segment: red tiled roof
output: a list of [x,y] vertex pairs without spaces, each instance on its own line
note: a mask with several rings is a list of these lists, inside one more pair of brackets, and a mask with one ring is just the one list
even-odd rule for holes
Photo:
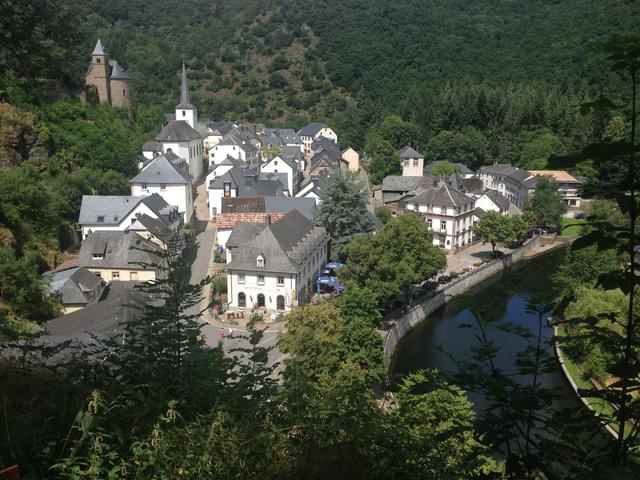
[[234,228],[237,222],[262,223],[266,223],[266,216],[271,215],[271,222],[275,223],[285,216],[285,214],[281,212],[266,213],[262,212],[249,213],[243,212],[241,213],[221,213],[216,216],[216,225],[217,229],[230,229]]

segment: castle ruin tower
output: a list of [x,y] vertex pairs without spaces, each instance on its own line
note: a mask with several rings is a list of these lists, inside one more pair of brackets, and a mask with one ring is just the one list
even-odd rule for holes
[[185,65],[183,61],[181,83],[180,102],[175,109],[175,120],[185,120],[192,128],[196,129],[197,121],[197,109],[190,101],[190,96],[187,81]]
[[132,110],[131,87],[131,81],[128,75],[117,61],[113,60],[111,63],[110,88],[111,98],[111,104],[115,107],[121,107],[126,109],[131,114]]
[[100,103],[111,103],[110,80],[110,70],[109,59],[99,38],[92,53],[92,61],[86,76],[85,81],[86,85],[92,85],[96,87]]

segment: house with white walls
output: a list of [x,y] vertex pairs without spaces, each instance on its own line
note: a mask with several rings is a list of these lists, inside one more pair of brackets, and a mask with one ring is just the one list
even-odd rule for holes
[[292,161],[285,157],[275,156],[264,164],[261,168],[261,173],[283,173],[287,175],[287,185],[286,185],[289,196],[294,196],[297,192],[299,187],[299,183],[301,179],[301,173],[295,161]]
[[83,195],[78,223],[83,241],[93,232],[100,231],[125,231],[135,224],[140,215],[147,215],[152,218],[161,220],[170,231],[180,231],[183,221],[183,215],[179,213],[177,206],[171,206],[157,193],[153,193],[147,196],[115,196]]
[[183,214],[185,224],[190,221],[194,213],[192,182],[185,159],[177,157],[172,151],[155,158],[145,165],[139,173],[130,180],[131,190],[131,195],[135,197],[140,196],[147,196],[157,192],[168,204],[177,206],[180,213]]
[[220,163],[228,157],[231,157],[247,163],[249,167],[257,170],[260,165],[260,149],[256,147],[248,137],[242,134],[233,131],[227,135],[217,144],[213,146],[209,151],[209,167],[214,165]]
[[416,195],[410,196],[404,201],[406,210],[423,215],[429,228],[433,233],[433,243],[449,251],[455,251],[471,244],[473,240],[473,233],[475,202],[474,198],[466,195],[450,186],[445,181],[440,181],[436,185],[429,187]]
[[229,308],[239,310],[256,309],[279,313],[289,312],[294,306],[305,304],[314,293],[314,283],[328,259],[329,235],[323,227],[318,227],[297,210],[293,210],[277,222],[272,222],[268,219],[264,227],[246,229],[244,238],[233,238],[234,248],[231,260],[227,265],[227,277]]
[[323,123],[310,123],[297,132],[303,144],[303,153],[308,160],[313,155],[312,144],[313,142],[321,137],[324,137],[332,141],[337,144],[338,140],[337,134],[329,127]]

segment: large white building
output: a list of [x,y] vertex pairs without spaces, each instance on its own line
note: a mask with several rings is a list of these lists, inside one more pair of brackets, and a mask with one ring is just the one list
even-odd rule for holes
[[297,210],[293,210],[275,223],[251,224],[245,228],[245,224],[239,224],[229,238],[227,245],[233,245],[230,261],[227,265],[227,277],[229,309],[241,309],[264,308],[276,312],[288,312],[294,306],[305,303],[313,294],[313,286],[327,260],[329,236],[324,228],[316,226]]
[[536,178],[531,172],[514,167],[510,165],[500,164],[496,164],[488,166],[481,167],[479,171],[479,175],[486,189],[496,190],[508,199],[519,209],[523,209],[525,202],[529,195],[535,188],[536,182]]
[[275,156],[264,164],[261,168],[261,172],[286,174],[287,178],[287,184],[286,186],[289,196],[293,196],[297,193],[301,176],[299,168],[295,161],[285,158],[279,156]]
[[186,161],[171,152],[167,152],[146,163],[138,174],[130,180],[132,197],[145,196],[156,193],[162,197],[168,204],[177,206],[180,213],[184,215],[184,223],[190,222],[194,212],[192,182],[187,170]]
[[436,185],[432,186],[405,201],[406,209],[424,215],[427,225],[433,232],[433,243],[447,250],[455,251],[468,245],[473,242],[473,233],[475,200],[441,181]]
[[232,131],[219,142],[210,148],[209,153],[209,167],[220,163],[228,157],[246,162],[251,169],[258,169],[260,165],[260,149],[255,146],[248,137],[239,133]]
[[305,158],[309,159],[314,153],[312,146],[314,141],[323,137],[337,144],[338,142],[337,134],[329,127],[323,123],[311,123],[301,129],[297,132],[303,145],[303,150]]

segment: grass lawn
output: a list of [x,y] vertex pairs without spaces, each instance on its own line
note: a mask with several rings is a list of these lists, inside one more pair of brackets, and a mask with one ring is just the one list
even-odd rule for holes
[[571,237],[580,235],[584,232],[587,221],[586,219],[563,218],[561,223],[560,230],[561,235]]

